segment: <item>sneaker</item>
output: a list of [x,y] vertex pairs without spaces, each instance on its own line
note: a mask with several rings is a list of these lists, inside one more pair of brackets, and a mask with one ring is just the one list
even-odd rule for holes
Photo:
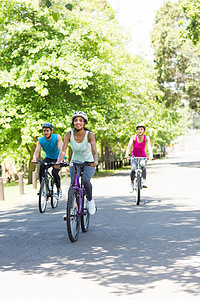
[[95,202],[93,199],[90,201],[88,201],[88,211],[90,215],[94,215],[96,211]]
[[63,217],[63,218],[66,222],[67,219],[67,217],[66,213]]
[[145,180],[143,183],[143,188],[147,188],[147,182]]
[[130,182],[132,183],[130,183],[129,192],[132,193],[134,189],[134,183]]
[[57,196],[58,200],[62,198],[62,190],[57,190]]

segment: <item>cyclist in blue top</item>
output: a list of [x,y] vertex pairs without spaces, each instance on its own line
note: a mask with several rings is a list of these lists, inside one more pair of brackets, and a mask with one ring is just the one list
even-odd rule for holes
[[[45,167],[44,163],[55,162],[57,161],[60,152],[63,144],[61,136],[58,134],[53,134],[53,126],[52,124],[47,122],[42,125],[43,131],[43,137],[39,138],[38,143],[33,156],[32,163],[36,163],[40,153],[42,147],[46,155],[44,159],[42,161],[40,165],[39,176],[40,184],[45,171]],[[60,181],[59,170],[54,168],[53,169],[52,174],[54,178],[57,189],[58,200],[62,197],[62,193]]]

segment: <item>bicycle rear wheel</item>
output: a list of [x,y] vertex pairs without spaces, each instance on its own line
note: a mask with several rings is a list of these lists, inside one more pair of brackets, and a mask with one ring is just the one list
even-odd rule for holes
[[70,241],[73,242],[77,241],[79,235],[80,227],[80,217],[78,214],[78,198],[77,191],[71,188],[70,187],[68,194],[68,198],[66,211],[67,219],[67,230]]
[[90,215],[87,208],[87,202],[86,195],[84,195],[83,198],[82,203],[83,211],[83,215],[81,215],[81,226],[82,232],[87,232],[89,227]]
[[48,196],[48,182],[43,178],[41,182],[39,194],[39,209],[40,213],[41,213],[45,212],[47,204]]
[[141,194],[140,196],[141,184],[141,179],[140,174],[137,174],[136,187],[136,205],[139,205],[140,203],[140,198]]
[[52,191],[51,196],[51,204],[52,208],[56,208],[58,204],[58,200],[57,191],[56,185],[53,178],[52,180],[51,178],[51,187]]

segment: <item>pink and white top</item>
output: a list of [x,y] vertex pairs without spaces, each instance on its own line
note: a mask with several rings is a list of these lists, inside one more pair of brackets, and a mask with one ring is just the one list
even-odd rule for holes
[[139,157],[147,157],[146,152],[145,154],[146,141],[146,137],[144,134],[144,138],[142,142],[140,144],[137,139],[137,134],[135,137],[135,142],[134,140],[133,145],[132,156]]

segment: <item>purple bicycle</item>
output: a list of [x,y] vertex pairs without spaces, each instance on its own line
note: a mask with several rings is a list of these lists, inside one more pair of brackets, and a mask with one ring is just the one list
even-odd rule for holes
[[[69,165],[74,167],[75,171],[75,175],[74,182],[70,187],[68,193],[68,197],[66,211],[66,218],[65,218],[67,226],[67,230],[70,241],[73,242],[77,241],[77,240],[79,236],[80,228],[80,224],[81,226],[82,232],[87,232],[89,227],[90,215],[88,211],[87,206],[86,192],[84,186],[82,182],[83,168],[85,165],[90,166],[92,162],[76,163],[71,163],[69,164],[65,162],[61,163],[60,164],[61,167],[67,166]],[[80,176],[81,178],[81,184],[79,181]]]

